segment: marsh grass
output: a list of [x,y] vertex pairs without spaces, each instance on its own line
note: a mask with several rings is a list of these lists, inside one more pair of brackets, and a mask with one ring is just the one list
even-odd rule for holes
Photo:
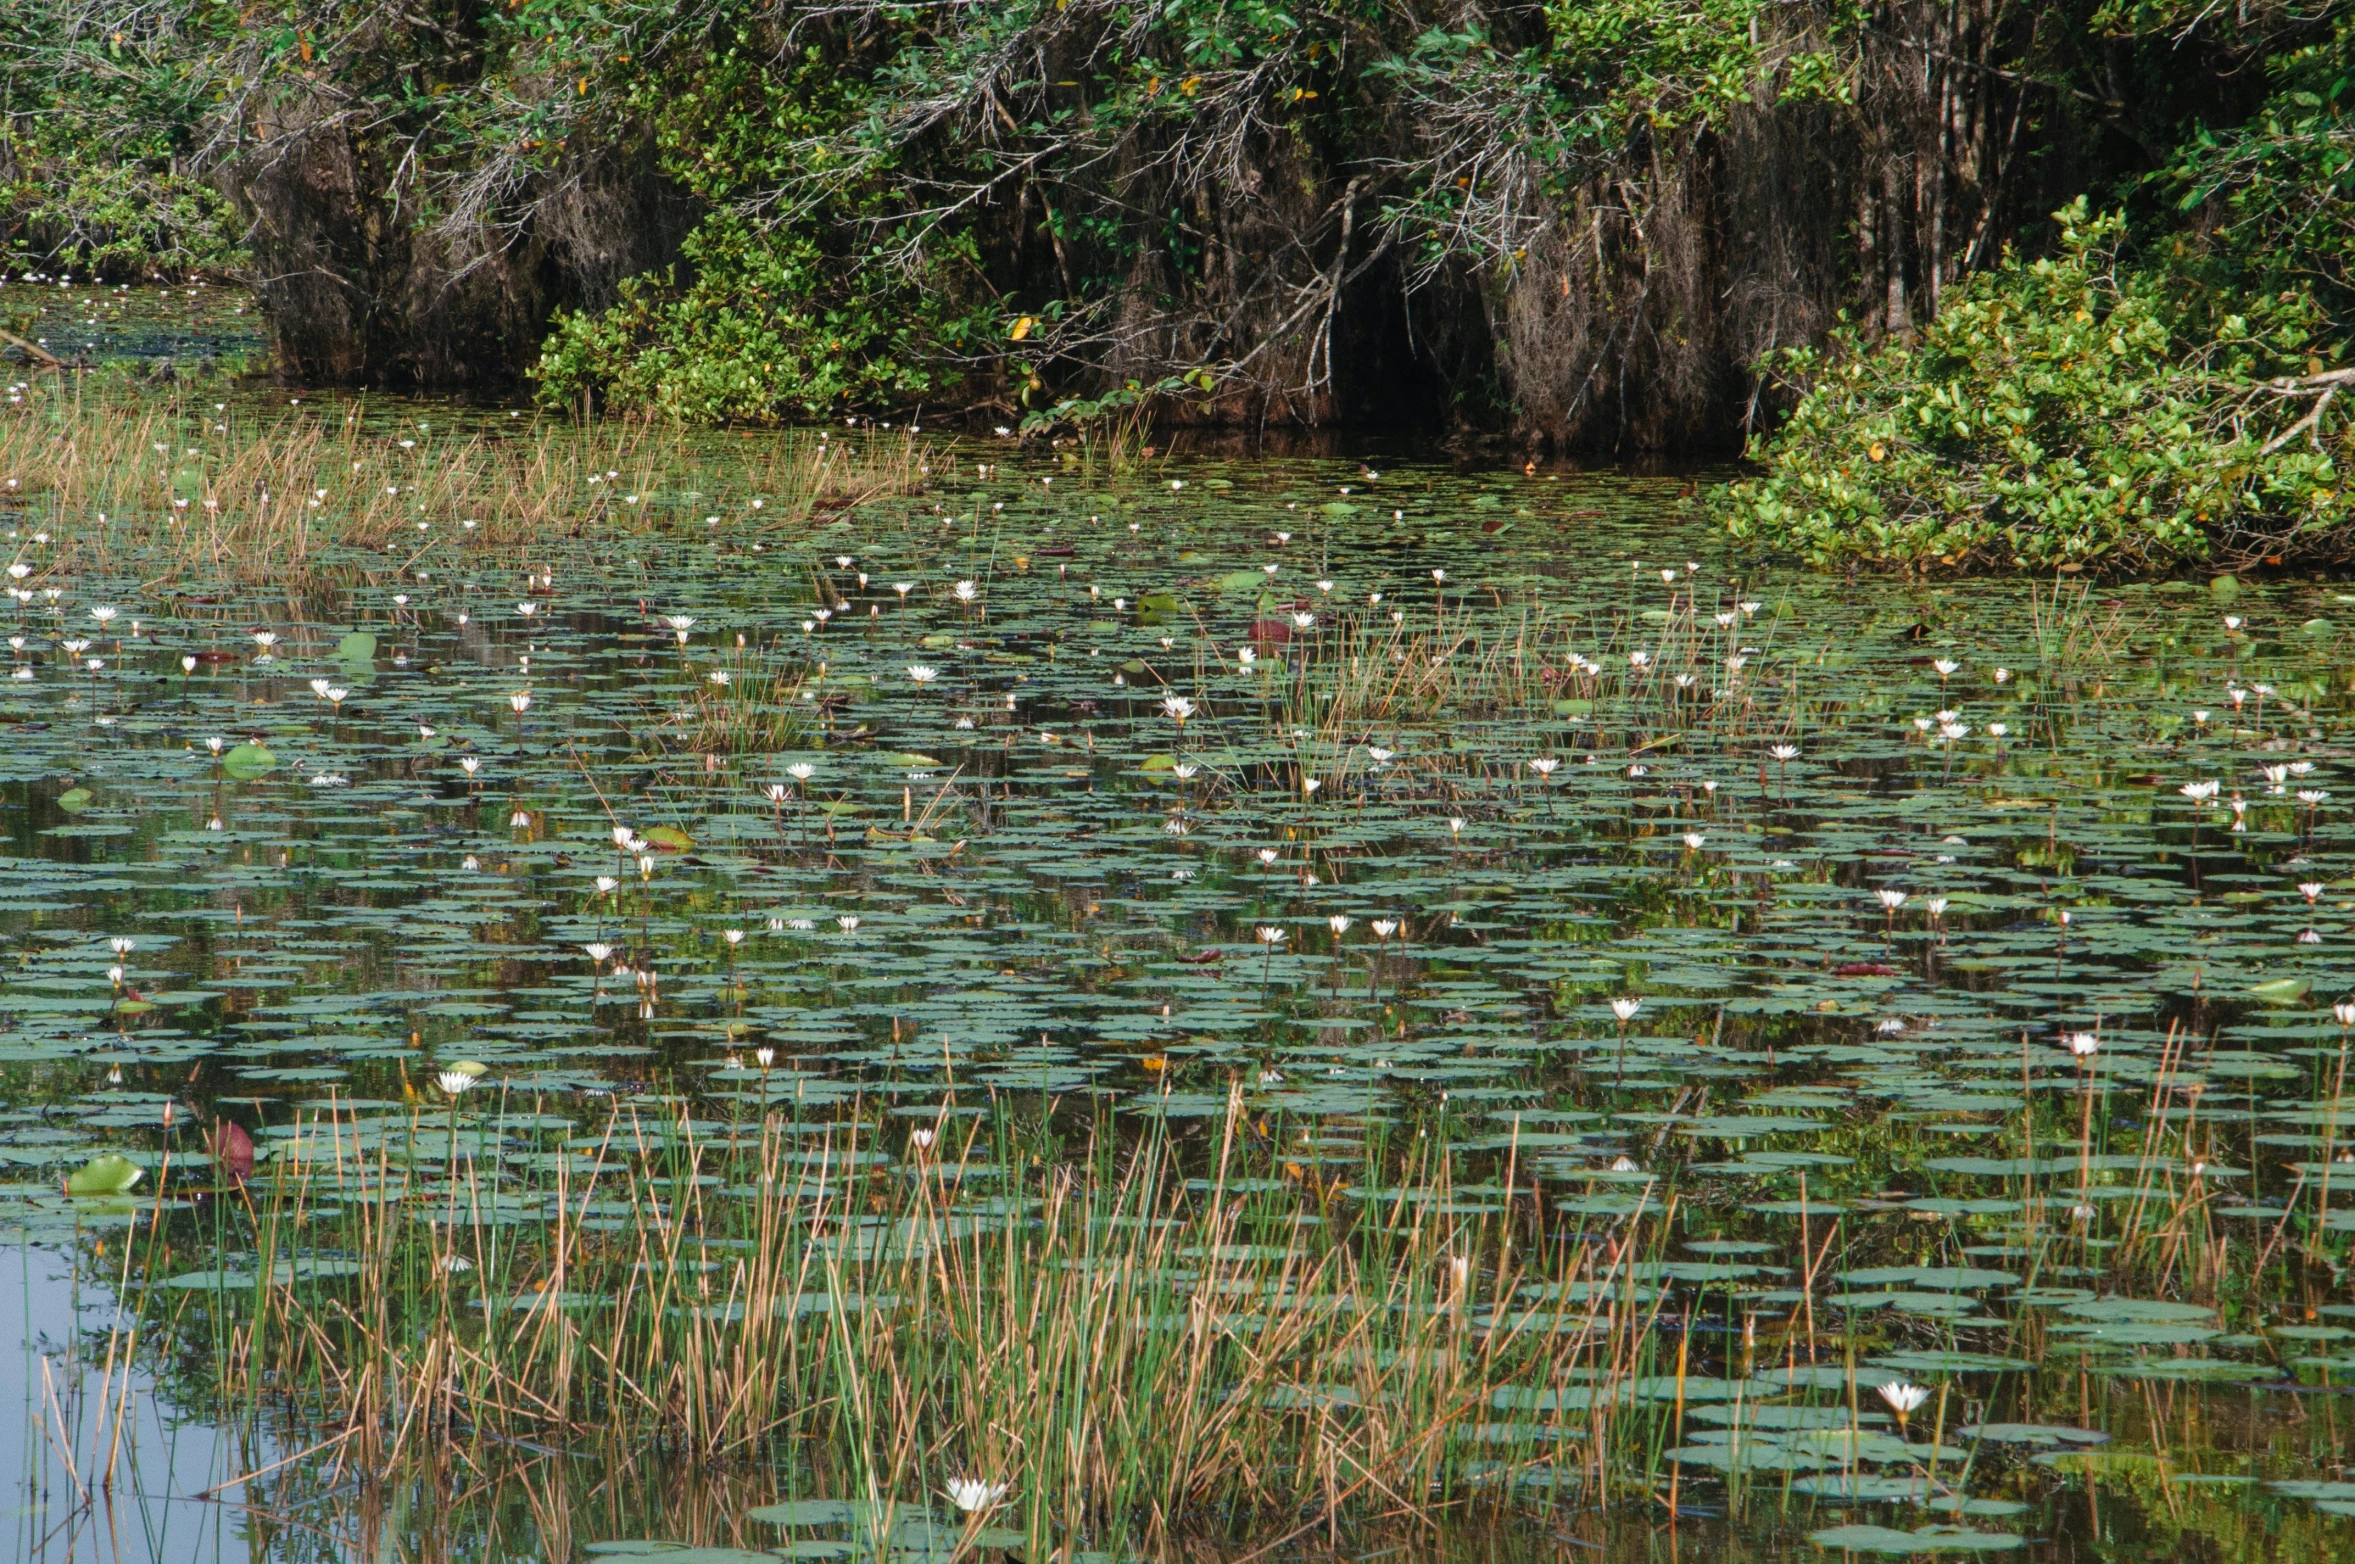
[[912,1126],[939,1139],[920,1149],[906,1120],[800,1124],[783,1112],[733,1125],[692,1119],[683,1104],[619,1104],[602,1127],[535,1154],[511,1144],[548,1122],[510,1102],[482,1112],[417,1109],[397,1125],[326,1112],[293,1124],[257,1182],[211,1200],[205,1270],[173,1280],[180,1244],[148,1238],[129,1286],[149,1336],[203,1362],[223,1419],[281,1417],[362,1470],[389,1473],[449,1441],[615,1438],[707,1458],[794,1451],[815,1490],[913,1504],[961,1472],[998,1476],[1016,1487],[1005,1523],[1045,1550],[1084,1537],[1146,1548],[1188,1533],[1395,1514],[1422,1517],[1508,1496],[1524,1472],[1551,1473],[1587,1418],[1544,1411],[1499,1429],[1490,1401],[1500,1386],[1613,1381],[1649,1372],[1655,1296],[1629,1279],[1657,1223],[1635,1222],[1606,1246],[1535,1241],[1503,1200],[1461,1198],[1434,1143],[1374,1134],[1342,1168],[1281,1158],[1237,1092],[1207,1142],[1184,1149],[1164,1127],[1047,1144],[1007,1109]]
[[715,514],[748,536],[796,534],[814,518],[922,488],[937,462],[945,472],[955,458],[905,431],[762,435],[747,441],[650,419],[610,418],[582,424],[538,414],[513,421],[453,408],[420,419],[416,405],[277,398],[260,406],[245,392],[199,385],[164,394],[107,376],[41,381],[0,422],[0,506],[13,506],[19,525],[46,526],[71,540],[48,574],[95,572],[142,577],[149,586],[291,584],[329,572],[337,585],[451,563],[455,550],[485,550],[529,564],[559,540],[691,532]]
[[[1369,1525],[1460,1523],[1576,1496],[1679,1508],[1696,1483],[1689,1406],[1731,1395],[1737,1442],[1746,1403],[1784,1395],[1755,1374],[1831,1364],[1869,1388],[1857,1321],[1816,1305],[1842,1269],[1898,1258],[1849,1224],[1836,1197],[1802,1231],[1804,1309],[1750,1305],[1662,1262],[1711,1220],[1657,1139],[1630,1213],[1581,1221],[1540,1196],[1513,1132],[1475,1175],[1441,1123],[1316,1127],[1273,1122],[1236,1085],[1214,1119],[1116,1122],[1033,1115],[1008,1098],[923,1119],[858,1105],[840,1120],[802,1119],[792,1077],[730,1061],[712,1084],[742,1089],[724,1118],[681,1097],[621,1100],[586,1127],[519,1096],[301,1115],[276,1134],[254,1181],[204,1191],[194,1166],[195,1216],[151,1225],[111,1261],[133,1323],[106,1342],[106,1385],[125,1387],[135,1353],[172,1360],[252,1449],[296,1449],[372,1485],[546,1445],[784,1470],[787,1490],[861,1505],[877,1539],[906,1535],[950,1477],[981,1474],[1013,1485],[983,1534],[1041,1559],[1079,1548],[1164,1556],[1212,1539],[1332,1543]],[[2179,1172],[2209,1144],[2161,1082],[2135,1167],[2110,1171],[2091,1224],[2066,1214],[2083,1190],[2023,1176],[2014,1263],[2027,1287],[2096,1276],[2104,1294],[2218,1299],[2326,1254],[2328,1235],[2306,1222],[2293,1242],[2212,1222],[2213,1181]],[[2077,1163],[2077,1094],[2057,1092],[2017,1116],[2022,1148]],[[1772,1453],[1718,1474],[1732,1503],[1788,1515],[1797,1500]],[[1963,1492],[1970,1473],[1925,1426],[1912,1471],[1928,1492]],[[1944,1375],[1941,1426],[1992,1416],[1990,1387]],[[116,1404],[84,1436],[86,1493],[111,1478]],[[2056,1341],[2033,1309],[2003,1327],[1996,1351],[2040,1358]],[[1892,1164],[1917,1164],[1934,1146],[1882,1145]]]

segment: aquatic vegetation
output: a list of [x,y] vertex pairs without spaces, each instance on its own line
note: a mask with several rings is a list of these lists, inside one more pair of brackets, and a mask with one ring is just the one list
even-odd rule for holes
[[[2331,581],[1945,589],[1737,573],[1661,480],[1201,460],[1130,475],[945,451],[923,486],[777,521],[774,486],[705,512],[702,448],[614,487],[650,501],[604,527],[410,559],[324,520],[302,591],[196,581],[169,529],[112,530],[45,487],[12,511],[14,653],[38,678],[2,685],[10,853],[0,870],[0,1213],[30,1267],[55,1263],[97,1303],[24,1361],[41,1436],[41,1529],[87,1536],[114,1493],[218,1486],[382,1540],[402,1491],[449,1492],[450,1554],[685,1546],[838,1558],[994,1549],[1118,1557],[1478,1535],[1596,1540],[1661,1522],[1742,1547],[1944,1552],[2039,1547],[2092,1511],[2158,1546],[2325,1558],[2346,1543],[2337,1401],[2355,1336],[2345,1064],[2355,1030],[2342,591]],[[166,1476],[165,1422],[205,1471]],[[575,496],[609,485],[586,447]]]

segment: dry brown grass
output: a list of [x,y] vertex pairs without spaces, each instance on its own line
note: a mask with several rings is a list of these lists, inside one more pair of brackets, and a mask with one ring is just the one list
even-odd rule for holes
[[166,396],[124,384],[46,377],[0,415],[0,481],[22,527],[51,529],[69,552],[60,559],[155,582],[287,583],[319,574],[419,563],[437,550],[459,545],[503,551],[528,562],[532,547],[552,540],[701,528],[710,514],[736,529],[776,531],[918,487],[940,452],[905,433],[866,432],[838,438],[805,431],[717,433],[631,417],[582,423],[541,415],[380,412],[359,401],[257,407],[249,397],[222,405],[203,391]]

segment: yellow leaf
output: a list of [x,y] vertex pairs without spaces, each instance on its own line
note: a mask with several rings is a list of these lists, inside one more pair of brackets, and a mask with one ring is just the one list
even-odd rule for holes
[[1025,315],[1017,321],[1010,332],[1010,341],[1020,341],[1026,338],[1036,323],[1035,317]]

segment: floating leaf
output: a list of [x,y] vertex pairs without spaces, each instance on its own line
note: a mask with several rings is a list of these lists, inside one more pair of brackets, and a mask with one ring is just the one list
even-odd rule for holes
[[1811,1532],[1808,1540],[1820,1548],[1879,1554],[1910,1554],[2005,1551],[2022,1547],[2025,1539],[2016,1534],[1972,1531],[1964,1528],[1930,1525],[1909,1532],[1864,1523]]
[[68,1177],[65,1192],[74,1196],[121,1196],[129,1193],[144,1178],[144,1170],[120,1154],[106,1153],[92,1158]]
[[259,777],[276,768],[278,761],[273,752],[261,743],[248,742],[228,748],[221,763],[225,773],[234,778],[244,780]]

